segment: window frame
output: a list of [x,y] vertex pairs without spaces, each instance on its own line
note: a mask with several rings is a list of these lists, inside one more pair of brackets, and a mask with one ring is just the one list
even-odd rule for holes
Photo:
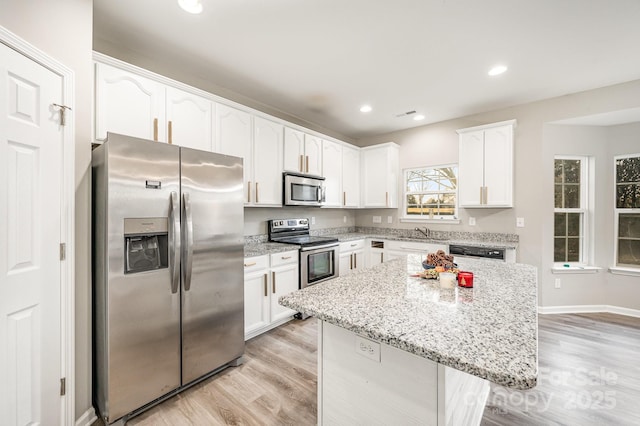
[[617,162],[619,159],[632,158],[640,158],[640,153],[636,153],[634,154],[627,154],[617,155],[613,157],[613,199],[614,221],[614,251],[613,249],[614,257],[613,259],[614,267],[610,268],[614,273],[617,272],[623,273],[625,271],[632,273],[634,275],[640,275],[640,265],[636,266],[625,264],[621,264],[618,262],[619,232],[619,219],[621,214],[640,214],[640,208],[617,208]]
[[[402,222],[433,223],[460,224],[459,213],[459,194],[458,196],[459,187],[458,183],[459,177],[459,167],[458,163],[446,163],[448,164],[430,165],[403,169],[402,178],[402,195],[403,199],[402,204],[402,215],[398,218]],[[428,170],[441,169],[444,168],[455,168],[456,186],[454,194],[455,198],[454,213],[453,215],[435,215],[431,218],[425,215],[407,215],[407,196],[414,193],[408,191],[408,176],[410,172],[414,172],[420,170]],[[453,193],[450,191],[445,192],[437,192],[438,194]]]
[[[554,204],[553,225],[553,262],[554,268],[564,268],[565,266],[582,268],[592,263],[592,215],[593,206],[592,201],[592,191],[593,181],[591,173],[593,159],[588,156],[570,155],[554,155],[554,174],[555,172],[555,160],[576,160],[580,161],[580,207],[576,208],[559,208],[555,207],[555,177],[553,187]],[[581,243],[580,244],[580,255],[578,261],[565,261],[559,262],[555,260],[555,213],[580,213],[582,216],[580,226]]]

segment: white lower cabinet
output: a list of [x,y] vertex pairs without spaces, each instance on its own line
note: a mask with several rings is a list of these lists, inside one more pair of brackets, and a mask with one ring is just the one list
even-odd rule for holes
[[341,243],[340,246],[339,268],[340,276],[345,276],[356,270],[365,268],[365,239],[360,240],[350,241]]
[[249,339],[290,320],[296,312],[279,304],[277,299],[281,296],[297,290],[299,278],[298,250],[267,255],[245,258],[244,263],[244,297],[245,340]]

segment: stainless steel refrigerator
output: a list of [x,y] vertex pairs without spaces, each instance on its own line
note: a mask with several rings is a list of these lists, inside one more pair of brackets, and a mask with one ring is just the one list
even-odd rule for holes
[[102,418],[109,423],[125,418],[224,367],[238,362],[244,351],[243,230],[243,164],[240,158],[196,150],[109,133],[107,140],[93,151],[93,236],[94,402]]

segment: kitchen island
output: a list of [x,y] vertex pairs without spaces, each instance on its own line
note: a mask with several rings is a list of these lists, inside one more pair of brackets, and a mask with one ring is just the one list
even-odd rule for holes
[[537,271],[528,265],[468,259],[458,259],[459,269],[474,272],[474,288],[439,289],[438,281],[410,276],[422,270],[420,255],[411,255],[280,297],[281,304],[319,319],[318,374],[318,424],[356,423],[361,424],[479,424],[489,390],[489,382],[517,389],[530,389],[537,383]]

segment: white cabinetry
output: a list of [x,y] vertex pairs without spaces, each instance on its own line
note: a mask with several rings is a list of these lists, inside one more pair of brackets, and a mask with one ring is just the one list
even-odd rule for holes
[[105,64],[96,63],[96,75],[95,139],[105,140],[108,132],[119,133],[135,137],[172,143],[177,145],[210,151],[212,147],[212,102],[205,98],[152,80]]
[[396,258],[408,254],[420,254],[425,260],[428,253],[434,253],[440,250],[447,252],[448,248],[447,244],[429,243],[425,242],[403,241],[387,240],[389,241],[385,241],[385,252],[387,255],[388,259]]
[[345,242],[340,244],[340,255],[339,259],[340,263],[339,267],[341,277],[349,274],[355,270],[364,269],[365,267],[365,259],[364,255],[365,251],[365,239]]
[[360,153],[359,149],[346,146],[342,146],[342,203],[343,207],[356,208],[360,206]]
[[284,137],[284,170],[290,172],[310,174],[319,176],[322,172],[322,138],[308,134],[301,131],[286,127]]
[[297,290],[299,278],[298,257],[298,250],[267,255],[245,258],[244,265],[245,273],[244,277],[245,297],[244,305],[245,335],[246,340],[264,332],[290,320],[296,312],[279,304],[277,299],[281,296]]
[[394,143],[386,143],[361,149],[361,177],[362,207],[367,208],[398,208],[398,198],[399,152],[399,146]]
[[511,120],[489,125],[458,130],[459,138],[459,184],[458,188],[459,206],[464,207],[487,208],[504,208],[513,207],[513,131],[516,121]]
[[332,141],[323,140],[323,145],[322,158],[323,156],[322,176],[325,177],[325,193],[326,197],[324,207],[340,207],[342,203],[342,145]]
[[266,206],[282,206],[282,189],[283,133],[283,126],[278,123],[258,117],[254,117],[253,169],[254,194],[253,201],[253,205]]
[[282,167],[283,125],[258,117],[252,117],[249,113],[221,104],[216,104],[216,150],[224,154],[242,157],[244,161],[244,197],[245,205],[256,206],[282,206]]

